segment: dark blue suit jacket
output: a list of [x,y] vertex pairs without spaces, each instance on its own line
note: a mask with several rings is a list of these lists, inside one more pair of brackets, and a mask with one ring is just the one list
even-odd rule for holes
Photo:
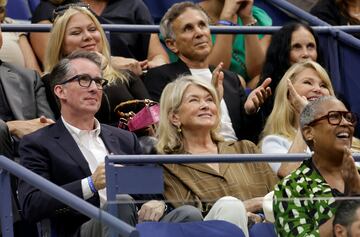
[[[65,127],[61,119],[54,124],[46,127],[24,137],[20,143],[19,152],[23,166],[67,190],[79,197],[83,198],[81,183],[81,179],[91,175],[91,171],[85,158],[71,135]],[[61,231],[60,235],[69,236],[76,232],[80,225],[89,219],[43,192],[29,185],[22,180],[19,185],[19,197],[21,205],[25,218],[31,221],[36,222],[42,219],[49,218],[57,231]],[[135,135],[127,131],[106,125],[101,124],[101,137],[109,152],[115,154],[141,154],[141,149]],[[96,206],[99,206],[99,197],[97,194],[86,201]]]

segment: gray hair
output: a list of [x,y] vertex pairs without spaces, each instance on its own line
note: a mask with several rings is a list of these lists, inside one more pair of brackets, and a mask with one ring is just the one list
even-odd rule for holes
[[300,115],[300,128],[303,129],[303,128],[314,120],[316,119],[316,115],[317,115],[323,103],[332,100],[339,100],[334,96],[323,96],[313,101],[311,101],[307,104],[303,110]]
[[182,14],[188,9],[192,9],[197,10],[202,14],[207,24],[209,24],[209,19],[207,15],[202,9],[200,6],[192,2],[187,1],[183,2],[177,3],[171,6],[164,15],[160,23],[160,32],[164,39],[175,39],[176,37],[173,31],[172,27],[172,23]]

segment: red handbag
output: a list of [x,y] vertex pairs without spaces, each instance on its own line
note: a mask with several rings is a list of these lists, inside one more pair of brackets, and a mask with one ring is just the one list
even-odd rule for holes
[[148,127],[154,124],[158,123],[159,119],[160,105],[156,102],[147,99],[143,100],[132,100],[120,103],[114,110],[120,115],[119,127],[126,129],[130,131],[137,131]]

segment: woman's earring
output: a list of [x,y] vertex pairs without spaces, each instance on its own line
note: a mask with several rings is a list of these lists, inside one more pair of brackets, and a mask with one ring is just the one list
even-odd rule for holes
[[177,132],[180,134],[182,131],[180,126],[181,125],[177,126]]

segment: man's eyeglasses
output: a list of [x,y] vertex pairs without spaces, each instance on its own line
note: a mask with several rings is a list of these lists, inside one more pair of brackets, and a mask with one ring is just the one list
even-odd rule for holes
[[52,20],[55,21],[55,20],[58,16],[62,16],[66,11],[67,10],[71,8],[85,8],[90,11],[90,5],[82,2],[77,2],[79,3],[72,3],[60,6],[53,10]]
[[328,114],[314,120],[307,125],[311,126],[314,125],[316,123],[322,120],[327,119],[329,124],[334,125],[339,125],[341,122],[343,117],[347,122],[353,123],[352,124],[354,127],[357,123],[358,119],[356,114],[352,112],[346,111],[329,111]]
[[81,74],[70,78],[59,84],[59,85],[63,85],[70,82],[74,81],[78,81],[78,82],[80,86],[85,88],[89,88],[92,82],[94,81],[97,88],[101,90],[106,86],[108,82],[106,79],[98,77],[92,78],[90,75],[86,74]]

